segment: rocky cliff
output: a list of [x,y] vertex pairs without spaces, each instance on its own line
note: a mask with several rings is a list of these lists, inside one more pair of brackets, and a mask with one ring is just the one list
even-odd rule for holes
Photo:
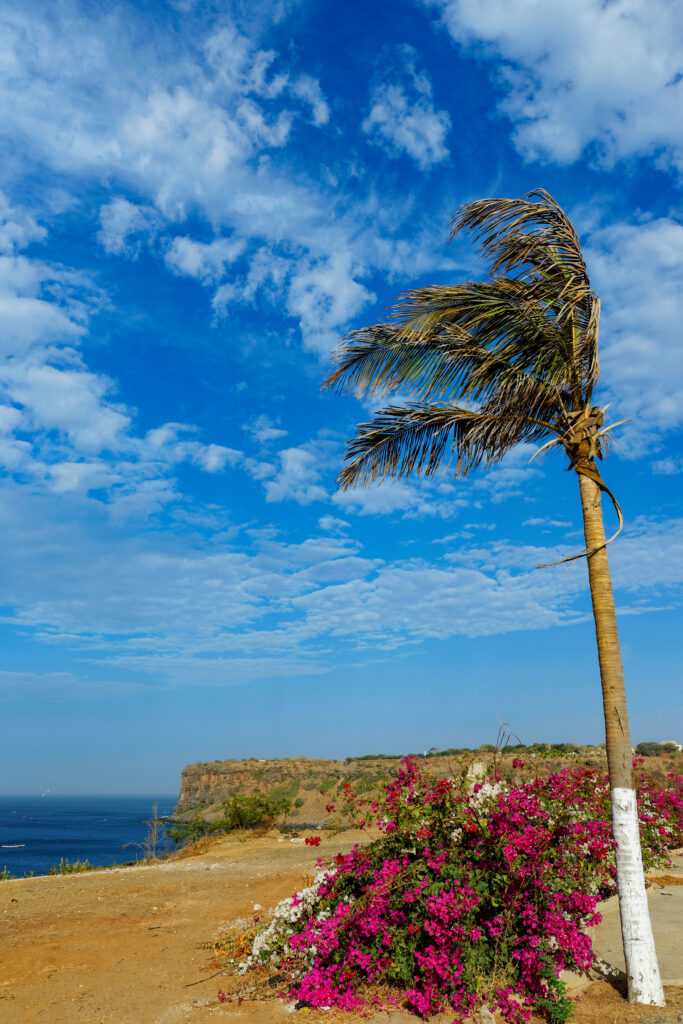
[[[387,757],[334,760],[299,757],[273,760],[255,759],[217,761],[190,765],[183,769],[180,794],[175,816],[178,820],[188,820],[198,812],[209,821],[223,814],[223,801],[234,794],[247,795],[277,791],[291,801],[292,809],[286,818],[289,826],[320,823],[330,819],[326,807],[336,805],[338,810],[343,803],[343,785],[348,781],[359,794],[368,794],[384,785],[399,767],[400,759]],[[479,752],[471,751],[463,756],[435,755],[424,759],[429,771],[440,777],[454,776],[477,769],[485,770],[491,761],[491,753],[483,749]],[[535,762],[539,772],[562,769],[566,764],[577,764],[578,752],[566,756],[554,757],[545,766],[541,757]],[[583,747],[581,759],[596,767],[604,762],[604,751]],[[516,779],[512,754],[499,760],[499,767],[506,777]]]
[[[329,786],[330,781],[337,782],[353,775],[358,777],[358,769],[343,761],[302,758],[290,758],[275,760],[229,760],[195,764],[185,767],[182,772],[180,796],[175,815],[185,814],[197,809],[203,809],[220,803],[234,793],[248,794],[258,790],[269,791],[277,787],[288,787],[291,793],[298,789],[310,792],[319,791],[322,786]],[[369,768],[376,762],[364,762]]]

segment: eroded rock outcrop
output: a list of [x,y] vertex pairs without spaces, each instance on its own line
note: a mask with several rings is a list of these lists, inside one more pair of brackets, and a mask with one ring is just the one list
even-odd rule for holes
[[[218,805],[234,793],[247,794],[257,791],[270,791],[277,787],[287,787],[292,794],[302,791],[302,795],[317,793],[332,783],[337,784],[347,778],[358,777],[358,766],[344,761],[306,758],[289,758],[273,760],[229,760],[195,764],[185,767],[182,772],[180,796],[175,814],[179,816]],[[387,761],[363,762],[364,772],[381,770],[387,772]]]

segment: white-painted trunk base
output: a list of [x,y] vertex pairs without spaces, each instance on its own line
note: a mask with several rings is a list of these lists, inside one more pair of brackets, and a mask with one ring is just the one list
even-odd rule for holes
[[613,836],[617,844],[616,855],[616,865],[621,927],[628,983],[628,997],[631,1002],[663,1006],[665,1002],[650,920],[641,853],[636,796],[634,790],[625,788],[614,788],[611,794]]

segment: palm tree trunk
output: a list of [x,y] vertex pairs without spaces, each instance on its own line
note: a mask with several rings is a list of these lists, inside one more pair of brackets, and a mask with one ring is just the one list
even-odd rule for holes
[[[601,547],[587,558],[602,686],[607,755],[610,780],[613,836],[616,842],[616,876],[627,978],[629,1001],[664,1006],[664,998],[650,921],[641,853],[636,796],[633,786],[632,755],[625,690],[615,608],[606,548]],[[600,489],[594,481],[584,474],[579,474],[586,546],[588,552],[604,544],[605,538],[602,515]]]

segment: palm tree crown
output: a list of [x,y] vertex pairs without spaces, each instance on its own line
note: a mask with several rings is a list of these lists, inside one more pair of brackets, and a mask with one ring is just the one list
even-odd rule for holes
[[494,464],[521,441],[563,445],[576,471],[589,475],[615,501],[595,467],[594,458],[601,458],[604,410],[590,406],[599,375],[598,348],[599,299],[591,288],[577,233],[564,211],[545,190],[537,190],[520,199],[484,199],[464,205],[453,219],[451,237],[463,229],[472,231],[491,267],[489,281],[420,288],[406,293],[394,307],[392,320],[351,332],[336,353],[337,365],[324,386],[361,395],[410,390],[414,401],[387,406],[369,422],[360,424],[346,451],[346,464],[338,479],[343,488],[411,473],[434,474],[443,462],[454,462],[454,476],[464,475],[482,463]]

